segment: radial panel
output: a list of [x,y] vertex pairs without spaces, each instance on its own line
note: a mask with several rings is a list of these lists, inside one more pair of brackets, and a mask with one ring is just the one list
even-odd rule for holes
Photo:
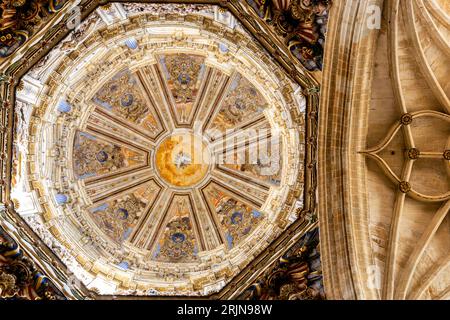
[[242,75],[238,73],[232,81],[225,98],[222,103],[220,110],[212,122],[211,129],[223,132],[228,129],[233,129],[237,127],[241,127],[245,124],[252,122],[258,118],[263,116],[263,112],[267,105],[266,101],[262,95],[253,84]]
[[275,136],[273,139],[263,138],[236,148],[224,150],[225,155],[221,154],[228,160],[218,164],[218,168],[223,171],[228,173],[233,176],[245,179],[250,183],[257,182],[267,185],[274,185],[279,186],[281,181],[282,164],[281,141]]
[[261,220],[263,215],[258,208],[253,207],[245,203],[235,195],[229,191],[213,183],[206,187],[203,191],[205,197],[212,212],[216,215],[215,218],[223,229],[227,246],[231,249],[235,246],[255,229]]
[[118,73],[100,89],[94,96],[93,101],[100,106],[111,113],[116,115],[125,120],[128,121],[149,133],[151,136],[155,136],[162,131],[162,126],[158,118],[157,113],[152,105],[146,99],[141,89],[141,85],[133,73],[127,70]]
[[177,195],[173,199],[166,215],[168,219],[165,224],[162,234],[156,244],[153,254],[153,259],[157,261],[168,262],[191,262],[197,260],[199,250],[193,226],[193,209],[189,200],[188,196],[181,196]]
[[160,63],[167,86],[173,99],[174,106],[172,108],[177,124],[187,124],[192,118],[194,107],[205,73],[206,68],[204,62],[205,58],[197,55],[190,55],[181,53],[179,54],[171,54],[161,55],[159,58]]
[[135,150],[110,142],[86,132],[78,131],[75,136],[73,154],[73,166],[75,176],[79,179],[85,179],[90,177],[99,176],[117,171],[126,168],[136,167],[140,165],[145,165],[146,161],[146,155]]
[[138,221],[148,207],[154,202],[160,188],[152,181],[148,183],[118,196],[110,199],[91,208],[89,211],[92,217],[100,229],[108,236],[116,242],[121,243],[129,237]]

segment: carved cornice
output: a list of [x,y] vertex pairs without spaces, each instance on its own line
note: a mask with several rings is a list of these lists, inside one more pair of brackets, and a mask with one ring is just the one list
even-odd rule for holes
[[4,0],[0,6],[1,17],[0,28],[0,65],[6,59],[22,48],[30,38],[34,37],[41,28],[54,19],[56,14],[64,9],[67,0],[60,1],[54,0],[39,1],[35,0]]
[[321,300],[325,298],[325,294],[323,288],[319,244],[319,229],[315,228],[304,235],[275,263],[245,291],[239,297],[239,299],[250,300]]
[[21,299],[44,300],[64,300],[65,296],[56,286],[51,279],[47,278],[36,266],[32,259],[24,254],[18,243],[0,226],[0,300],[5,299]]
[[298,59],[302,64],[305,69],[311,71],[322,70],[323,52],[329,11],[333,0],[313,0],[309,1],[297,0],[290,0],[286,1],[276,0],[263,1],[259,0],[248,0],[246,1],[261,20],[268,24],[275,37],[279,38],[282,44],[288,47],[292,59]]

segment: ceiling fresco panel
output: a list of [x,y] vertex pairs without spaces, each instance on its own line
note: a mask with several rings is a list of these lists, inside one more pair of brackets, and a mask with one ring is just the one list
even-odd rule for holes
[[204,196],[206,198],[212,212],[219,223],[222,226],[227,247],[231,249],[256,228],[263,214],[260,210],[245,203],[229,191],[215,184],[211,184],[203,190]]
[[165,82],[169,91],[170,91],[174,104],[173,112],[176,114],[175,118],[178,124],[185,124],[189,123],[194,111],[194,106],[202,86],[206,71],[206,67],[204,61],[206,57],[186,54],[182,53],[180,54],[171,54],[159,56],[159,63],[162,70]]
[[167,217],[168,218],[162,234],[156,243],[152,256],[156,261],[169,262],[173,262],[177,263],[182,262],[191,262],[198,259],[199,245],[195,233],[193,217],[194,214],[191,202],[188,196],[175,196],[171,202],[171,206],[168,208]]
[[94,102],[108,111],[118,116],[123,119],[128,121],[144,130],[154,137],[158,133],[163,130],[153,106],[149,105],[144,98],[139,86],[138,79],[129,71],[122,71],[114,76],[98,91],[93,99]]
[[210,129],[224,132],[228,129],[233,129],[238,128],[251,121],[255,120],[258,116],[262,116],[264,110],[267,106],[267,102],[255,86],[250,82],[241,74],[236,74],[229,87],[227,93],[219,111],[215,118],[213,120]]
[[74,157],[73,162],[75,175],[79,179],[84,179],[96,176],[97,177],[120,170],[145,164],[146,160],[146,155],[105,140],[86,132],[77,132],[74,142],[74,148],[73,153]]

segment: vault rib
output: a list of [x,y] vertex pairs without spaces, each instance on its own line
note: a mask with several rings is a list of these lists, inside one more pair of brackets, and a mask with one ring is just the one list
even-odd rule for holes
[[[402,215],[404,210],[404,206],[406,195],[405,193],[397,190],[395,204],[393,211],[393,217],[391,223],[389,237],[388,247],[387,251],[388,253],[386,261],[386,275],[384,281],[383,294],[384,298],[392,300],[394,296],[394,291],[395,287],[397,255],[399,234],[399,228]],[[401,177],[402,181],[409,181],[412,171],[413,161],[408,160],[403,168]]]
[[440,207],[435,214],[425,230],[410,256],[406,265],[399,279],[399,288],[397,289],[396,296],[397,299],[405,299],[411,283],[412,277],[421,258],[432,238],[433,237],[450,210],[450,201],[448,201]]
[[414,300],[419,299],[429,287],[438,276],[447,269],[450,265],[450,254],[449,254],[433,265],[433,266],[426,275],[418,287],[413,290],[408,296],[409,299]]
[[[419,9],[417,10],[420,14],[425,23],[424,23],[429,32],[429,35],[433,38],[435,42],[439,47],[444,52],[446,56],[450,56],[450,47],[448,43],[444,38],[441,32],[437,27],[435,23],[431,17],[423,0],[415,0],[415,6]],[[427,2],[432,2],[428,0]]]
[[416,60],[430,88],[438,100],[447,111],[450,112],[450,101],[439,82],[431,68],[426,57],[421,43],[419,37],[418,29],[416,24],[413,3],[412,1],[403,1],[403,7],[406,14],[406,28],[412,43],[415,52]]

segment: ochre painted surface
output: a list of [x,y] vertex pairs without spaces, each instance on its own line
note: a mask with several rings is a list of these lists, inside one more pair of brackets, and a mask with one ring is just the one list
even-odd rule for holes
[[190,133],[180,134],[171,136],[163,140],[156,152],[155,161],[156,167],[162,179],[171,185],[178,187],[190,187],[195,185],[201,181],[208,172],[210,161],[210,155],[207,147],[200,138]]

